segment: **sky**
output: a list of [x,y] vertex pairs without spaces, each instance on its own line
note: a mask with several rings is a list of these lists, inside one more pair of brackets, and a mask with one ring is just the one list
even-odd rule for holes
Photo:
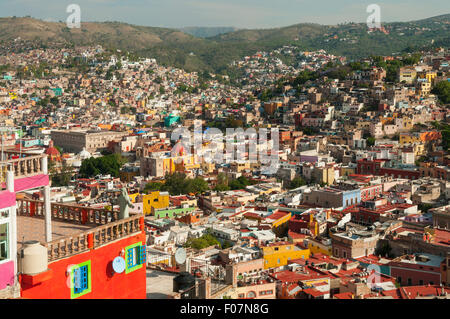
[[299,23],[337,24],[347,22],[365,22],[370,14],[365,11],[369,4],[376,4],[380,6],[381,12],[381,22],[410,21],[450,13],[450,1],[446,0],[337,0],[0,0],[0,17],[15,16],[21,17],[30,16],[48,21],[65,21],[70,14],[65,11],[69,4],[78,4],[81,9],[81,22],[100,21],[119,21],[139,25],[176,28],[191,26],[231,26],[239,28],[266,28],[281,27]]

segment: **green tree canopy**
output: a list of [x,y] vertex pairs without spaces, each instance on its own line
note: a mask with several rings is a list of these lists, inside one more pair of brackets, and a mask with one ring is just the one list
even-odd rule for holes
[[113,154],[95,158],[91,157],[91,158],[83,160],[81,167],[79,172],[82,177],[88,178],[93,177],[100,174],[109,174],[115,177],[119,177],[119,173],[120,169],[126,162],[124,158],[118,154]]
[[198,238],[192,238],[188,239],[184,246],[185,247],[190,247],[196,249],[201,249],[209,247],[215,245],[221,246],[219,240],[218,242],[217,238],[210,234],[206,234]]
[[299,177],[295,177],[290,183],[288,188],[291,189],[293,189],[306,185],[306,181],[303,178]]
[[440,101],[444,104],[450,104],[450,82],[448,81],[441,81],[436,84],[432,90],[432,93],[437,95]]
[[168,191],[172,195],[176,195],[192,193],[196,194],[197,193],[201,193],[207,191],[209,188],[208,184],[203,178],[199,177],[193,178],[194,179],[187,178],[185,174],[181,173],[176,173],[172,174],[167,174],[165,177],[165,183],[161,186],[160,191]]

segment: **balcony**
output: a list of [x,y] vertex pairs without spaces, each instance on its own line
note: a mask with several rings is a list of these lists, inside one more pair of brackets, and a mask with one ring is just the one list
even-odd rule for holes
[[19,245],[28,240],[38,240],[43,245],[48,248],[48,261],[50,262],[81,253],[104,245],[108,243],[143,231],[144,227],[143,214],[131,214],[129,218],[119,220],[117,211],[111,212],[110,210],[86,207],[87,206],[51,203],[51,231],[53,240],[48,243],[45,239],[45,215],[44,202],[40,201],[24,199],[17,199],[17,215],[18,235],[17,237]]
[[8,169],[10,169],[14,172],[15,186],[15,191],[19,191],[42,186],[48,183],[48,177],[46,173],[47,167],[47,155],[43,154],[39,155],[29,154],[31,153],[20,154],[19,152],[9,151],[3,151],[3,160],[0,161],[0,190],[4,190],[6,187],[6,177]]

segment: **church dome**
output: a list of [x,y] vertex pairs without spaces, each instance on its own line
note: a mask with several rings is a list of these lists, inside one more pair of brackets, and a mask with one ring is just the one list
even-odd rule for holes
[[79,154],[80,159],[85,160],[83,159],[87,159],[91,157],[91,154],[87,151],[86,150],[84,147],[83,149]]
[[60,152],[53,146],[53,141],[50,141],[49,144],[49,146],[45,152],[46,155],[52,160],[60,160],[60,156],[61,156]]

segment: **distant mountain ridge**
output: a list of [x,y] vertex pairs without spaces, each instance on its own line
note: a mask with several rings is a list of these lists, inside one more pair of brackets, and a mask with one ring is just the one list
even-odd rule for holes
[[190,35],[201,38],[207,38],[216,36],[221,34],[233,32],[238,30],[238,28],[232,27],[200,27],[195,26],[191,27],[187,27],[181,28],[179,30]]
[[332,26],[309,23],[303,23],[285,27],[268,29],[245,29],[226,32],[228,27],[211,28],[197,27],[183,28],[184,32],[176,29],[140,26],[117,22],[82,22],[80,29],[68,29],[63,22],[48,22],[31,18],[0,18],[0,43],[18,38],[40,41],[46,43],[51,41],[77,45],[85,45],[100,44],[106,47],[128,50],[146,56],[156,58],[160,64],[183,68],[188,71],[207,71],[223,72],[231,62],[261,50],[267,51],[286,45],[294,45],[306,50],[324,49],[331,53],[346,56],[351,59],[373,55],[386,55],[413,50],[435,44],[446,47],[450,46],[450,13],[416,21],[383,23],[384,31],[369,32],[366,23],[352,23]]

